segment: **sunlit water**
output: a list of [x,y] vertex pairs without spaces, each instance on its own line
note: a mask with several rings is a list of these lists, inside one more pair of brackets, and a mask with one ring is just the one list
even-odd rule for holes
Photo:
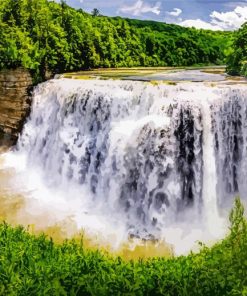
[[174,71],[174,70],[169,72],[169,71],[161,73],[155,73],[150,75],[140,76],[131,76],[126,78],[129,79],[147,81],[153,80],[156,81],[174,81],[172,82],[180,81],[207,82],[218,82],[223,81],[226,79],[226,75],[222,73],[223,74],[208,73],[204,72],[201,70],[178,70]]

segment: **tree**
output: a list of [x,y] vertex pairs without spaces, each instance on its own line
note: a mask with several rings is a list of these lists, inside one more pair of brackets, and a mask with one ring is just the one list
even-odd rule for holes
[[[65,0],[58,1],[40,0],[0,0],[0,68],[10,68],[22,66],[32,70],[37,81],[44,79],[46,71],[55,73],[59,72],[74,71],[98,67],[166,66],[177,66],[192,65],[198,63],[204,64],[209,63],[224,63],[225,53],[231,43],[231,32],[213,32],[182,27],[175,25],[160,23],[152,21],[144,21],[100,16],[99,10],[95,8],[91,15],[81,10],[77,10],[67,5]],[[245,30],[242,30],[239,35],[240,40],[235,47],[241,46],[238,57],[239,67],[243,68],[242,58],[245,54]]]
[[242,26],[235,34],[233,49],[229,56],[228,55],[227,68],[227,72],[232,75],[243,75],[247,77],[247,23],[246,23],[242,25]]
[[92,11],[92,16],[94,16],[95,17],[100,15],[100,13],[98,9],[96,8],[95,7]]

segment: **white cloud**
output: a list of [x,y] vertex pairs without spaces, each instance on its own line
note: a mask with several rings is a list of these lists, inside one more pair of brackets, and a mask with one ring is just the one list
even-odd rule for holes
[[150,13],[150,12],[155,14],[157,15],[161,14],[160,13],[161,2],[158,2],[153,6],[141,0],[136,0],[138,1],[134,4],[129,6],[124,6],[117,11],[125,14],[129,14],[135,16],[140,16],[141,14]]
[[235,30],[241,27],[241,25],[247,21],[247,6],[241,7],[242,6],[238,6],[232,11],[224,12],[220,12],[214,11],[210,14],[210,18],[211,18],[209,22],[206,22],[200,19],[191,19],[185,20],[178,22],[179,25],[187,27],[192,27],[204,29],[217,30]]
[[178,23],[180,25],[186,27],[194,27],[200,29],[219,30],[222,30],[222,28],[220,27],[204,21],[200,19],[189,19]]
[[171,16],[178,17],[182,12],[182,10],[178,8],[174,8],[173,11],[169,12],[166,13]]
[[224,30],[233,30],[239,28],[243,23],[247,21],[247,6],[244,7],[238,6],[232,11],[225,12],[221,12],[213,11],[210,15],[211,19],[211,23],[222,28]]

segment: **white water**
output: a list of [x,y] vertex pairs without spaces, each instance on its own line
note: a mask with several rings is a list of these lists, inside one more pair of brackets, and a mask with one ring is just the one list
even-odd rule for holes
[[212,128],[210,104],[205,104],[202,110],[203,122],[203,190],[202,194],[203,198],[205,217],[209,232],[216,237],[222,233],[223,224],[223,220],[219,216],[217,201],[217,178],[216,165],[215,154],[214,141],[213,137]]
[[[184,83],[173,86],[160,84],[156,86],[147,83],[124,81],[103,81],[95,80],[85,81],[60,79],[47,82],[38,86],[35,91],[30,119],[26,123],[15,152],[8,153],[5,157],[5,167],[15,167],[17,172],[13,187],[28,191],[30,212],[47,212],[47,225],[70,217],[78,227],[109,238],[114,234],[113,248],[117,246],[130,235],[147,238],[153,237],[165,240],[175,245],[175,250],[178,254],[186,252],[194,245],[196,240],[209,241],[223,235],[224,214],[220,217],[218,205],[224,208],[224,201],[227,209],[230,200],[240,191],[244,196],[246,189],[244,178],[246,171],[246,110],[247,95],[245,86],[230,86],[208,87],[203,84]],[[229,117],[233,117],[227,127]],[[237,111],[232,115],[232,108]],[[238,118],[240,112],[242,117]]]

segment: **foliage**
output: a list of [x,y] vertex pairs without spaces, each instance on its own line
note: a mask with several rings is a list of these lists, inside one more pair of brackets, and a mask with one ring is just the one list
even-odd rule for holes
[[32,70],[37,79],[43,79],[47,71],[55,73],[100,67],[162,66],[186,66],[198,64],[224,64],[225,53],[231,41],[231,32],[215,32],[187,28],[157,22],[105,17],[99,14],[98,10],[94,9],[91,16],[80,9],[76,10],[68,6],[65,0],[61,0],[61,3],[45,0],[0,0],[0,69],[22,66]]
[[232,75],[242,75],[247,77],[247,23],[246,23],[242,25],[242,26],[235,34],[232,53],[229,55],[227,65],[227,72]]
[[170,259],[158,258],[135,262],[112,257],[99,251],[86,251],[83,246],[83,242],[78,244],[74,241],[66,241],[61,245],[57,245],[43,235],[37,237],[30,235],[21,227],[14,228],[4,223],[0,225],[0,295],[127,295],[172,295],[176,296],[197,295],[207,296],[238,295],[247,295],[247,224],[243,214],[243,206],[238,198],[230,216],[230,234],[222,241],[211,248],[203,246],[199,254],[192,254]]

